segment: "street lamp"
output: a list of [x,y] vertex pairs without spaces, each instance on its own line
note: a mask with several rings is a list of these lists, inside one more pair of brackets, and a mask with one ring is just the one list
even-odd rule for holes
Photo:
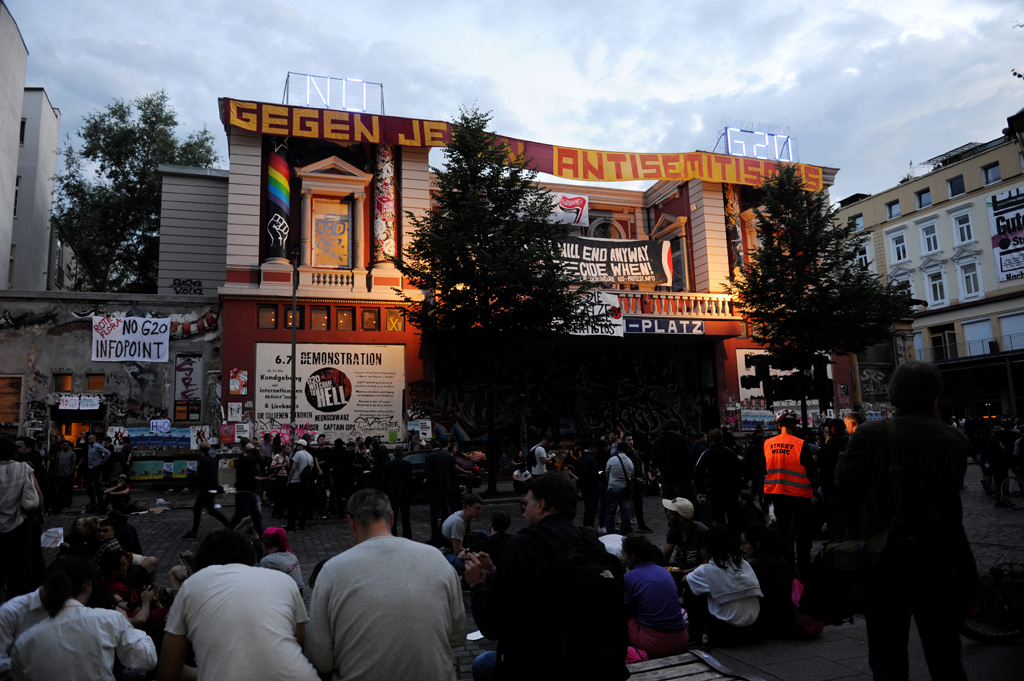
[[296,364],[297,360],[296,351],[297,315],[297,292],[298,288],[300,245],[293,245],[289,250],[289,256],[293,266],[292,278],[291,340],[291,377],[290,400],[290,435],[294,438],[296,414]]

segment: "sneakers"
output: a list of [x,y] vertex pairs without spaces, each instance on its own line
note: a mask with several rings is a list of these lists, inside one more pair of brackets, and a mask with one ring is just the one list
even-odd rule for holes
[[182,539],[196,539],[197,537],[197,533],[190,531],[182,535],[181,536]]

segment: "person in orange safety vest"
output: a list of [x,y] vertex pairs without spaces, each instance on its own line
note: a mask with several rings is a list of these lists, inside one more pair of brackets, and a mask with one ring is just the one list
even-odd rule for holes
[[779,412],[775,420],[781,434],[764,441],[766,472],[764,489],[766,501],[773,504],[778,530],[784,540],[789,561],[794,563],[794,539],[796,546],[795,561],[802,577],[809,575],[811,549],[813,533],[813,514],[812,503],[817,500],[816,492],[818,488],[815,462],[812,450],[805,441],[796,435],[797,413],[789,408]]

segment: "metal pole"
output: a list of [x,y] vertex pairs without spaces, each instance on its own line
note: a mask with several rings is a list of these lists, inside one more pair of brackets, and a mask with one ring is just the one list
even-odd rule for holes
[[297,299],[298,277],[299,273],[298,266],[298,253],[296,248],[292,253],[293,275],[292,281],[293,287],[291,325],[291,380],[290,403],[290,436],[293,436],[295,430],[296,410],[296,341],[297,319]]

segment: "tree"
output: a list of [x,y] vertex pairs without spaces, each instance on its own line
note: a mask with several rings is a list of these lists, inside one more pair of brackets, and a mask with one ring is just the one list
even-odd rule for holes
[[181,140],[176,136],[177,118],[165,92],[159,91],[127,101],[118,98],[104,110],[89,114],[78,132],[83,145],[76,151],[69,139],[63,150],[65,167],[56,175],[54,222],[59,238],[74,250],[78,263],[78,271],[71,286],[76,290],[154,293],[157,287],[161,182],[157,166],[162,163],[209,168],[218,159],[213,146],[213,135],[205,128]]
[[752,252],[743,270],[731,279],[726,288],[733,295],[751,327],[751,339],[764,345],[775,365],[800,371],[802,414],[806,423],[806,374],[820,358],[858,352],[870,346],[891,339],[893,323],[910,315],[909,286],[905,283],[885,285],[854,257],[864,238],[855,234],[856,226],[852,219],[845,225],[835,224],[835,213],[823,193],[808,192],[793,165],[780,165],[777,174],[763,180],[763,207],[755,210],[757,235],[761,246]]
[[[486,130],[491,115],[464,108],[452,124],[452,139],[444,150],[444,167],[431,169],[435,176],[434,209],[420,217],[407,214],[416,230],[403,255],[392,260],[401,273],[425,294],[420,300],[400,292],[410,305],[408,315],[426,343],[439,352],[452,353],[492,374],[496,362],[513,361],[520,351],[595,323],[584,293],[594,287],[569,274],[559,263],[560,241],[571,229],[550,219],[553,208],[550,192],[535,183],[536,175],[524,157],[512,157],[507,144]],[[493,433],[493,390],[486,395],[488,428]],[[489,483],[493,490],[498,452],[489,445],[491,464]]]

